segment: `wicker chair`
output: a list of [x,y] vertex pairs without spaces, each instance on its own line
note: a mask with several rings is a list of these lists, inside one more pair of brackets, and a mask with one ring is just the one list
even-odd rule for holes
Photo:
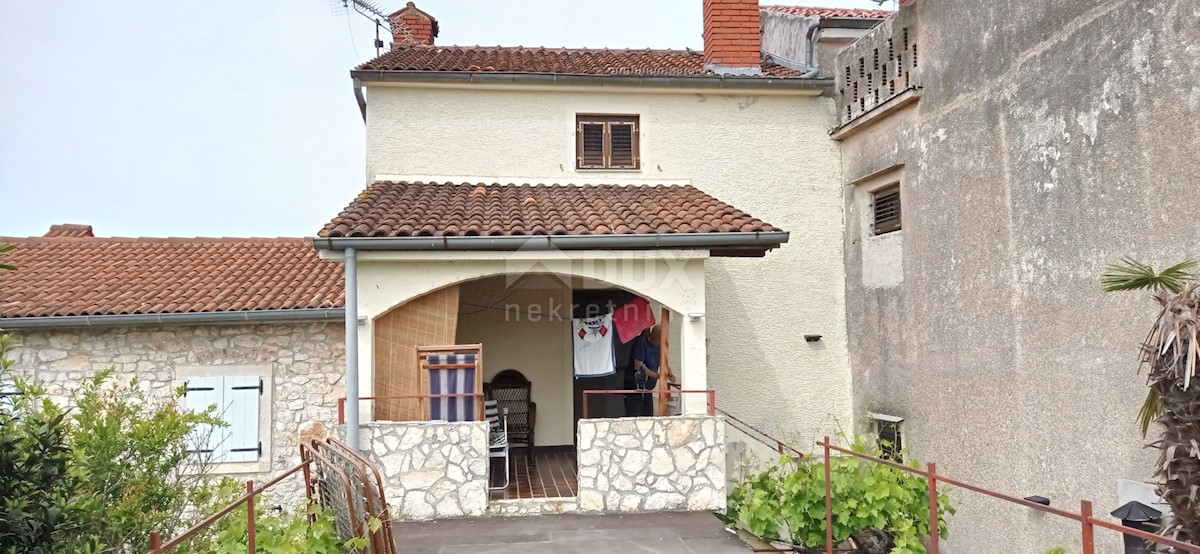
[[532,401],[531,390],[531,382],[520,372],[514,369],[507,369],[498,373],[487,387],[492,399],[496,401],[499,407],[507,411],[507,419],[509,444],[523,446],[531,449],[534,444],[534,434],[536,418],[536,403]]

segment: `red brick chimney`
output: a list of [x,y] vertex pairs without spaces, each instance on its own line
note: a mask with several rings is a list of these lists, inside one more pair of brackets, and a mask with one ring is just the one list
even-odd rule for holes
[[703,18],[704,58],[706,67],[715,72],[730,74],[761,74],[761,38],[760,12],[758,0],[703,0]]
[[408,2],[406,7],[391,14],[389,18],[393,31],[393,46],[407,46],[417,44],[432,45],[439,32],[437,19],[418,9],[413,2]]

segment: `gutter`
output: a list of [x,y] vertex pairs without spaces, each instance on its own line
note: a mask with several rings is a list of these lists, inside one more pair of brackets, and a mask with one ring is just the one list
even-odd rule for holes
[[341,321],[346,311],[342,308],[310,308],[299,309],[245,310],[240,311],[145,314],[87,315],[77,316],[13,317],[0,317],[0,328],[7,330],[35,328],[108,326],[125,325],[227,323],[259,323],[313,321]]
[[611,235],[539,235],[517,236],[447,236],[425,237],[318,237],[311,240],[318,250],[342,250],[349,248],[360,250],[421,251],[485,251],[663,249],[706,249],[736,247],[775,248],[789,240],[789,232],[733,232]]
[[600,85],[646,87],[675,87],[729,89],[755,89],[768,88],[790,90],[820,90],[833,86],[833,79],[814,79],[731,76],[724,75],[647,77],[643,76],[542,73],[458,72],[435,71],[352,70],[351,75],[358,87],[364,82],[431,83],[454,84],[567,85]]

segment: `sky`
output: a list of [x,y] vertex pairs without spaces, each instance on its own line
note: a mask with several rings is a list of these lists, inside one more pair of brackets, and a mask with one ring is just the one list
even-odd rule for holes
[[[349,69],[374,56],[374,24],[356,14],[334,15],[341,0],[74,0],[67,2],[0,1],[0,236],[39,236],[55,223],[91,224],[98,236],[312,236],[365,186],[364,127],[352,91]],[[440,20],[439,44],[461,44],[633,48],[702,48],[701,0],[613,0],[586,2],[570,0],[419,0],[416,5]],[[791,4],[875,8],[872,0],[795,0]],[[401,0],[376,0],[386,13],[404,6]]]

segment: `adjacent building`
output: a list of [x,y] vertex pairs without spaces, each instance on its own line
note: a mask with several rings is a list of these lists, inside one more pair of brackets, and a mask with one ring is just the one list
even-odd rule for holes
[[[1136,366],[1137,352],[1156,307],[1138,294],[1103,294],[1097,281],[1106,264],[1128,255],[1159,267],[1200,256],[1200,230],[1194,208],[1200,184],[1193,160],[1198,150],[1200,7],[1188,1],[1038,2],[923,1],[904,9],[836,56],[837,121],[831,137],[840,142],[844,188],[846,290],[855,415],[877,413],[900,417],[904,445],[917,457],[936,460],[945,473],[1021,496],[1043,495],[1055,506],[1078,510],[1080,498],[1094,499],[1099,514],[1147,492],[1155,458],[1134,421],[1146,391]],[[954,495],[961,509],[950,528],[952,552],[1040,552],[1057,544],[1069,548],[1078,540],[1077,524],[964,493]],[[1115,532],[1097,536],[1116,552]]]

